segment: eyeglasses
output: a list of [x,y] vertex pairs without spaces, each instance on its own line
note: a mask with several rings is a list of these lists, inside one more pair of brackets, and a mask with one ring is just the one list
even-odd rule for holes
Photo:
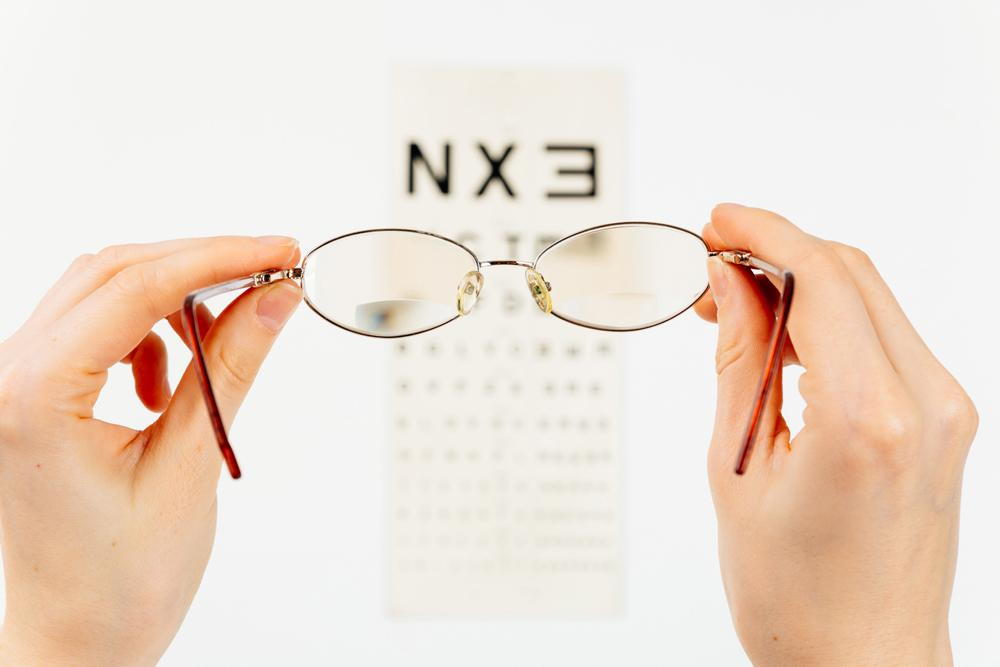
[[242,475],[218,408],[205,361],[196,306],[212,297],[240,289],[258,287],[284,279],[299,280],[308,306],[321,317],[346,331],[378,338],[396,338],[426,333],[471,313],[486,283],[482,270],[498,266],[523,268],[529,294],[541,311],[575,325],[606,331],[636,331],[665,323],[692,307],[708,290],[706,259],[713,257],[778,277],[783,287],[776,310],[772,336],[735,467],[735,474],[745,473],[767,398],[781,367],[794,286],[794,275],[742,250],[712,250],[698,234],[676,226],[650,222],[620,222],[584,229],[550,244],[531,262],[512,259],[480,260],[469,248],[451,239],[419,230],[392,228],[363,230],[336,237],[312,249],[297,268],[264,271],[199,290],[187,295],[182,310],[183,325],[194,354],[194,362],[218,445],[233,479]]

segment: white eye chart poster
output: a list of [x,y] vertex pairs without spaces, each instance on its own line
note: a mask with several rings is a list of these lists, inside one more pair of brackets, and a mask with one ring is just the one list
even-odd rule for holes
[[[393,342],[387,505],[387,603],[390,614],[414,616],[593,616],[619,613],[623,607],[621,411],[619,341],[614,334],[577,327],[541,312],[530,296],[523,266],[484,267],[485,282],[474,312],[434,331]],[[466,245],[482,260],[533,260],[542,248],[573,231],[621,219],[623,204],[625,121],[623,78],[616,71],[579,69],[487,69],[401,67],[393,71],[391,157],[392,225],[443,234]]]

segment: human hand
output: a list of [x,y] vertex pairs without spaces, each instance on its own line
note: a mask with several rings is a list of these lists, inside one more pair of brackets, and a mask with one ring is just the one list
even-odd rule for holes
[[[198,587],[213,544],[216,515],[216,488],[221,462],[194,369],[189,366],[172,397],[166,376],[166,348],[151,326],[164,317],[181,333],[178,311],[187,292],[265,269],[294,267],[300,254],[296,241],[282,237],[225,237],[114,247],[78,258],[44,298],[22,328],[0,345],[0,513],[6,586],[6,615],[0,638],[0,664],[138,665],[155,663],[174,636]],[[205,352],[225,422],[230,423],[277,334],[302,297],[299,288],[288,280],[241,294],[214,322],[207,308],[202,310]],[[120,361],[131,364],[138,398],[161,416],[141,431],[95,419],[92,408],[107,380],[108,369]]]
[[812,237],[772,212],[728,204],[716,207],[703,235],[712,247],[745,249],[796,274],[796,293],[790,317],[786,360],[805,367],[798,389],[807,403],[802,430],[793,437],[781,415],[781,379],[770,396],[746,475],[733,474],[743,428],[763,366],[772,322],[775,287],[747,270],[712,259],[709,268],[711,293],[696,306],[702,316],[719,322],[717,415],[707,465],[717,515],[721,569],[729,606],[741,643],[755,665],[950,665],[948,611],[956,560],[960,494],[964,462],[978,424],[977,412],[967,395],[920,339],[868,257],[856,249]]

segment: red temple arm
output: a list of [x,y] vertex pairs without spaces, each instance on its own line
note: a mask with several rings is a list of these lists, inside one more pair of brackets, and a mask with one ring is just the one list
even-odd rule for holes
[[787,323],[791,308],[795,284],[794,275],[789,271],[778,268],[743,251],[719,251],[712,254],[727,262],[760,270],[781,279],[783,285],[764,368],[755,395],[755,400],[742,438],[740,451],[734,470],[737,475],[742,475],[746,471],[758,432],[765,407],[775,381],[782,369],[783,349],[788,336]]
[[301,268],[279,270],[275,269],[218,284],[193,292],[186,297],[181,311],[183,327],[193,353],[193,361],[205,401],[212,427],[220,450],[232,479],[238,479],[241,475],[241,470],[229,440],[225,425],[222,418],[207,369],[202,342],[203,331],[201,331],[196,313],[198,305],[208,299],[225,293],[246,288],[258,287],[282,279],[297,279],[301,277]]

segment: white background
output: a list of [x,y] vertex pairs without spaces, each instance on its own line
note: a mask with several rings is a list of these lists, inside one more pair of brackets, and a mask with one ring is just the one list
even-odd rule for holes
[[[388,80],[392,63],[617,65],[629,76],[628,216],[701,227],[716,200],[740,201],[775,208],[815,234],[862,246],[873,256],[917,327],[978,404],[983,422],[966,473],[960,556],[951,617],[956,660],[961,665],[998,664],[995,636],[1000,628],[1000,450],[997,446],[997,185],[1000,179],[1000,6],[995,2],[549,2],[171,2],[0,2],[0,220],[4,297],[0,336],[10,334],[73,256],[113,243],[226,232],[295,234],[308,246],[345,230],[386,222],[388,190]],[[713,413],[713,329],[693,316],[628,338],[626,496],[627,614],[612,620],[389,620],[383,612],[384,355],[377,342],[339,332],[303,309],[279,341],[232,432],[247,474],[239,483],[222,480],[217,548],[197,600],[163,664],[546,665],[746,664],[731,628],[717,570],[713,516],[703,459]],[[99,414],[138,426],[151,418],[129,395],[128,369],[118,369]],[[788,399],[793,424],[802,404]],[[176,344],[175,374],[185,359]]]

